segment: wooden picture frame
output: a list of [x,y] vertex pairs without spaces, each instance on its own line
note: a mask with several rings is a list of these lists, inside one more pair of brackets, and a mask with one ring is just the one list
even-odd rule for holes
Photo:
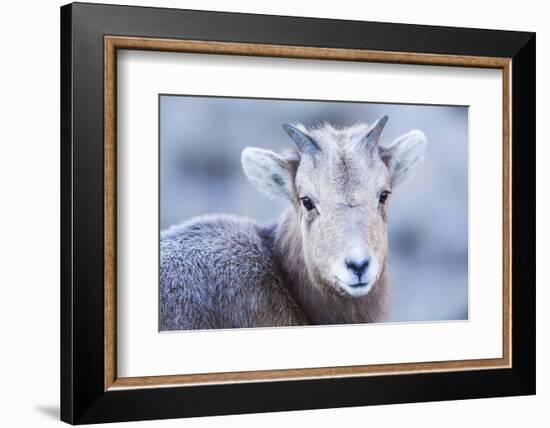
[[[61,7],[61,130],[62,250],[61,317],[61,419],[72,424],[361,405],[531,394],[535,391],[535,35],[530,33],[360,22],[118,6],[75,4]],[[503,70],[503,289],[502,358],[413,363],[123,378],[116,375],[116,53],[118,49],[372,62],[490,68]]]

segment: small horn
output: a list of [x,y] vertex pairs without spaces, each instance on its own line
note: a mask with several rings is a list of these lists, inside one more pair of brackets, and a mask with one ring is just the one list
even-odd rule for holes
[[388,116],[384,115],[379,119],[376,122],[371,128],[369,132],[367,134],[366,139],[367,143],[372,144],[377,144],[380,138],[382,132],[388,120]]
[[314,141],[295,126],[285,122],[282,126],[285,131],[290,137],[294,142],[300,151],[300,152],[312,154],[320,150],[320,149]]

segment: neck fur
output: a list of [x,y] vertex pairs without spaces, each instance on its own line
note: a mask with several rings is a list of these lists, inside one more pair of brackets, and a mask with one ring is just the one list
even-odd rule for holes
[[290,291],[311,323],[320,325],[333,324],[347,324],[376,322],[384,319],[388,303],[388,287],[385,272],[385,265],[379,279],[366,296],[355,298],[340,295],[327,284],[314,284],[311,279],[306,266],[303,249],[299,220],[290,208],[279,224],[275,233],[274,254],[285,275],[285,282]]

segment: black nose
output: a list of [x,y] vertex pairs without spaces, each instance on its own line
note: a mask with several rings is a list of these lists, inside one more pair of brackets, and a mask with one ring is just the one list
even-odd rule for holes
[[346,260],[346,265],[349,270],[350,270],[360,278],[369,266],[370,260],[371,259],[367,258],[360,261],[350,260]]

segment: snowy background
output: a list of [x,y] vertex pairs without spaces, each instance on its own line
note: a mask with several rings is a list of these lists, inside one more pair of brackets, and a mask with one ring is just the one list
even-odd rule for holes
[[390,321],[423,321],[468,319],[468,107],[310,101],[297,101],[162,95],[160,99],[160,226],[162,230],[196,215],[208,213],[230,213],[247,216],[263,223],[276,222],[286,202],[279,200],[269,200],[249,183],[241,169],[240,154],[245,147],[252,146],[278,151],[290,148],[293,144],[281,128],[283,122],[300,122],[308,126],[325,120],[340,125],[362,121],[370,123],[385,114],[390,117],[381,139],[391,140],[414,128],[423,130],[428,138],[425,164],[418,174],[395,189],[390,207],[388,221],[390,245],[389,272],[393,297]]

